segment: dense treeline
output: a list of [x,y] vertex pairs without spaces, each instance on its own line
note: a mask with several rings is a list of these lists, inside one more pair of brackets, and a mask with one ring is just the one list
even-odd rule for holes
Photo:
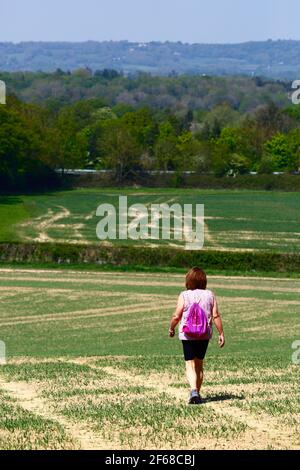
[[31,188],[37,190],[50,189],[58,184],[58,179],[53,171],[54,163],[49,153],[49,148],[46,135],[49,135],[48,122],[48,113],[44,110],[38,107],[31,105],[26,105],[13,97],[9,97],[7,106],[0,105],[0,192],[4,191],[27,190]]
[[[178,107],[135,106],[120,102],[113,104],[113,100],[98,98],[82,99],[68,104],[54,98],[47,100],[42,105],[25,103],[15,96],[8,96],[7,106],[0,106],[0,181],[2,189],[52,186],[56,181],[53,170],[76,168],[103,169],[113,170],[117,182],[132,178],[136,173],[158,170],[165,172],[171,170],[179,174],[185,171],[192,171],[198,174],[213,174],[219,177],[257,172],[263,174],[275,172],[296,172],[300,166],[300,108],[294,105],[280,106],[269,100],[268,104],[259,104],[247,112],[227,98],[225,93],[213,102],[214,94],[211,89],[211,101],[209,106],[193,108],[187,103]],[[111,82],[121,79],[116,72],[102,71],[101,79]],[[180,90],[184,83],[179,80],[172,83]],[[270,87],[261,83],[259,88]],[[275,88],[282,85],[274,84]],[[163,98],[158,94],[157,99]]]
[[270,40],[258,42],[250,42],[238,44],[188,44],[180,42],[159,42],[139,43],[124,41],[106,41],[102,42],[90,41],[79,43],[57,42],[40,42],[0,43],[0,70],[16,71],[21,70],[42,71],[54,71],[58,66],[64,70],[74,70],[84,65],[94,70],[108,68],[115,68],[127,74],[142,70],[158,75],[166,74],[176,71],[177,73],[222,75],[231,74],[265,75],[269,77],[294,79],[300,75],[299,59],[300,49],[300,41],[282,40],[275,41]]
[[54,73],[37,72],[39,73],[23,72],[12,73],[0,72],[0,79],[5,81],[9,93],[14,94],[23,101],[37,104],[50,106],[56,109],[83,99],[100,98],[109,106],[124,104],[135,107],[147,106],[158,110],[169,109],[173,112],[183,113],[188,109],[195,111],[210,110],[226,101],[235,110],[241,113],[252,112],[259,106],[267,104],[271,101],[281,107],[290,104],[288,97],[291,90],[291,83],[265,79],[258,77],[233,76],[227,77],[182,75],[184,76],[155,77],[145,73],[139,73],[129,77],[124,76],[118,71],[111,69],[98,70],[94,72],[87,68],[81,68],[68,73],[58,68]]

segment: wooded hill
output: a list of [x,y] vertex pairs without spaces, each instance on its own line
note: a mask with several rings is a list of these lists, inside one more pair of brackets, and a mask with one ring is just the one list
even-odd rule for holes
[[90,41],[79,43],[57,42],[38,42],[0,43],[0,71],[55,71],[58,67],[65,71],[85,67],[91,68],[94,72],[98,69],[113,68],[123,72],[127,75],[137,71],[145,71],[155,75],[177,73],[221,75],[232,74],[242,74],[294,80],[300,77],[300,41],[285,40],[252,42],[237,44],[190,44],[179,42],[158,42],[140,43],[124,41],[110,41],[100,42]]

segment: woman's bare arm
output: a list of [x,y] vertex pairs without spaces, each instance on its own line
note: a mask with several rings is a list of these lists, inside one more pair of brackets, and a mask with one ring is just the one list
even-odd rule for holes
[[213,315],[213,320],[216,327],[219,333],[219,345],[222,349],[224,347],[225,343],[225,338],[224,334],[222,321],[218,308],[217,300],[216,299],[214,295]]
[[169,331],[169,335],[170,337],[174,337],[175,335],[175,329],[177,325],[180,321],[181,320],[184,308],[184,300],[182,295],[180,294],[178,299],[176,308],[171,320]]

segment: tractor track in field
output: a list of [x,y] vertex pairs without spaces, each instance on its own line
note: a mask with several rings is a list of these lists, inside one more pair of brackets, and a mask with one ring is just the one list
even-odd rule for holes
[[31,241],[43,242],[47,242],[54,241],[54,239],[50,237],[47,233],[49,229],[53,228],[55,223],[62,219],[67,218],[71,215],[69,210],[62,206],[55,206],[61,210],[55,214],[52,209],[48,209],[47,214],[43,214],[36,218],[32,220],[26,222],[19,225],[20,229],[27,228],[29,226],[35,230],[38,234],[36,238],[26,236],[25,238]]
[[68,321],[78,319],[84,319],[97,318],[109,316],[118,316],[126,314],[133,314],[142,312],[148,312],[161,311],[162,308],[170,309],[174,305],[169,301],[160,301],[159,304],[144,303],[136,303],[134,308],[128,308],[128,306],[118,307],[116,312],[116,307],[108,308],[99,308],[68,312],[40,315],[27,316],[25,315],[12,318],[8,321],[1,321],[0,326],[12,326],[20,324],[31,324],[43,322],[49,322]]
[[[292,428],[284,426],[274,418],[264,414],[255,415],[248,411],[243,410],[234,405],[234,399],[244,399],[240,395],[241,389],[237,386],[230,387],[230,394],[228,388],[222,393],[222,386],[206,387],[209,392],[209,396],[205,398],[202,406],[212,409],[219,416],[229,418],[246,426],[246,430],[236,438],[231,440],[218,439],[218,447],[224,449],[280,449],[300,449],[300,443],[295,441],[295,433]],[[80,449],[90,450],[113,449],[121,448],[119,441],[107,441],[83,424],[75,424],[53,410],[53,405],[39,395],[43,385],[35,383],[7,381],[0,377],[0,388],[14,398],[22,408],[42,417],[59,423]],[[132,386],[142,386],[148,388],[158,394],[166,393],[174,398],[177,404],[188,402],[188,388],[179,388],[172,385],[174,378],[167,373],[157,373],[151,372],[146,375],[142,375],[135,372],[124,371],[117,367],[94,364],[101,357],[57,358],[51,362],[63,361],[71,364],[86,365],[94,370],[103,370],[116,379],[120,385],[125,384]],[[203,444],[208,448],[215,448],[216,442],[209,443],[203,435]],[[247,387],[243,386],[243,392],[247,394]],[[21,362],[28,362],[28,358],[23,358]],[[36,360],[37,364],[44,361]],[[21,361],[17,360],[12,362],[18,363]],[[125,359],[121,355],[119,359]]]
[[[42,214],[35,218],[20,224],[18,224],[18,228],[21,233],[21,237],[28,241],[32,241],[41,243],[50,242],[67,242],[77,244],[77,243],[84,244],[89,244],[89,241],[84,238],[82,231],[85,226],[84,221],[90,220],[94,215],[94,211],[86,216],[73,215],[73,218],[79,219],[79,223],[60,223],[61,220],[68,219],[72,216],[71,212],[65,207],[61,205],[56,205],[52,208],[48,208],[47,214]],[[71,229],[74,234],[75,239],[66,240],[65,238],[54,237],[56,238],[51,237],[48,232],[54,229],[62,231],[66,229],[66,228]],[[35,235],[31,236],[23,233],[28,227],[33,230]],[[52,209],[58,209],[57,213]]]
[[[292,444],[295,436],[293,430],[289,428],[284,428],[276,419],[261,414],[256,417],[251,413],[227,404],[225,395],[224,399],[216,397],[215,399],[207,398],[201,406],[212,408],[217,414],[229,417],[246,425],[247,429],[244,435],[239,436],[236,441],[228,442],[228,447],[236,449],[266,449],[271,448],[284,450],[289,449],[300,450],[300,442]],[[102,367],[105,371],[116,376],[122,381],[136,385],[146,385],[153,388],[159,393],[166,393],[173,396],[179,402],[187,402],[188,396],[187,390],[179,389],[170,385],[165,383],[161,374],[150,374],[146,376],[133,375],[116,368],[110,367]],[[96,369],[97,367],[87,363],[89,366]]]
[[86,427],[74,423],[55,412],[47,401],[39,396],[38,385],[25,382],[8,382],[1,378],[0,379],[0,389],[16,400],[18,405],[25,410],[30,412],[40,417],[57,423],[61,425],[72,440],[76,449],[79,448],[82,450],[104,450],[115,449],[117,444],[111,441],[105,441],[102,437]]
[[[207,445],[204,436],[199,436],[200,444],[222,448],[245,449],[300,449],[300,443],[293,428],[292,420],[285,419],[285,413],[273,417],[270,411],[258,412],[252,402],[257,399],[259,403],[269,397],[267,385],[261,389],[250,379],[251,383],[239,381],[245,376],[242,368],[233,382],[227,385],[222,379],[211,382],[217,384],[204,386],[207,396],[202,407],[214,412],[218,423],[228,422],[244,424],[248,427],[235,438],[217,438]],[[165,284],[163,274],[157,275],[141,274],[136,275],[137,281],[128,273],[95,273],[89,275],[85,272],[64,272],[57,270],[52,270],[58,277],[46,278],[47,270],[18,270],[0,269],[0,279],[13,281],[20,286],[0,286],[0,296],[10,292],[16,293],[37,292],[42,296],[44,292],[64,294],[66,298],[71,298],[72,292],[84,291],[85,284],[94,284],[89,288],[94,290],[88,294],[94,296],[98,285],[105,290],[96,291],[99,297],[110,296],[109,288],[117,285],[140,286],[181,286],[181,275],[171,277]],[[73,311],[64,312],[59,303],[51,310],[42,315],[39,309],[36,316],[28,307],[31,297],[26,295],[26,304],[11,315],[9,309],[5,312],[0,325],[12,330],[15,325],[67,321],[72,328],[91,328],[91,324],[81,325],[75,320],[128,314],[127,319],[133,313],[133,318],[140,312],[153,312],[153,320],[159,317],[162,324],[169,322],[162,317],[164,309],[173,310],[175,303],[172,295],[163,294],[156,288],[154,294],[146,293],[133,294],[119,291],[114,296],[126,297],[127,304],[123,303],[117,307],[107,303],[102,307],[96,302],[85,310],[80,304],[76,304]],[[61,414],[52,398],[45,398],[41,393],[45,386],[35,381],[29,382],[10,381],[3,376],[2,381],[0,369],[0,389],[16,399],[21,407],[42,418],[51,420],[62,426],[79,449],[118,449],[120,445],[117,435],[110,440],[101,436],[102,430],[94,432],[88,421],[73,422],[72,419]],[[117,384],[144,386],[146,390],[142,400],[147,400],[147,394],[154,393],[159,402],[160,394],[167,393],[169,399],[177,405],[188,402],[188,390],[177,376],[174,380],[169,373],[148,370],[146,375],[137,369],[123,369],[121,364],[113,362],[99,365],[96,360],[104,357],[96,356],[88,358],[46,358],[44,362],[53,362],[60,361],[87,365],[94,370],[102,369],[115,377]],[[239,321],[242,316],[246,326],[242,327],[241,333],[260,333],[260,327],[248,322],[256,317],[252,311],[247,312],[248,303],[253,301],[252,291],[248,293],[248,297],[229,297],[227,292],[217,297],[224,308],[231,306],[231,319]],[[274,291],[269,282],[272,278],[259,278],[268,280],[268,284],[257,288],[251,284],[254,278],[234,276],[230,279],[239,284],[229,284],[229,277],[211,276],[213,288],[235,290],[238,295],[243,295],[242,289],[249,290]],[[277,313],[279,301],[275,298],[261,299],[255,299],[258,308],[257,318]],[[287,293],[299,293],[299,279],[286,279],[275,291]],[[289,382],[279,382],[273,385],[272,394],[279,400],[290,396]],[[280,302],[280,307],[300,305],[298,300],[290,300],[287,294]],[[282,326],[275,323],[269,327],[269,333],[282,337]],[[284,329],[284,334],[297,330],[298,322],[291,323]],[[35,358],[23,358],[9,360],[10,363],[30,363]],[[37,282],[38,287],[22,286],[22,280],[29,280]],[[280,395],[283,386],[288,389]],[[118,316],[113,316],[114,320],[119,323]],[[138,337],[131,341],[144,341]],[[44,361],[36,358],[37,364]],[[109,357],[118,359],[118,355]],[[119,356],[120,360],[127,356]],[[295,412],[289,416],[297,416]],[[269,408],[262,406],[265,411]]]
[[[86,280],[90,277],[95,280],[96,278],[109,277],[114,276],[114,278],[122,277],[128,279],[132,278],[136,281],[136,278],[150,278],[150,273],[136,272],[134,274],[130,272],[118,272],[113,271],[89,272],[89,271],[66,269],[62,270],[46,268],[48,269],[24,268],[0,268],[0,275],[5,274],[13,274],[14,276],[17,274],[46,274],[44,275],[54,274],[75,275],[73,276],[84,275]],[[256,281],[258,277],[245,275],[245,276],[236,275],[232,276],[220,275],[210,275],[209,278],[218,282],[226,282],[225,287],[235,287],[234,281]],[[289,288],[291,283],[299,284],[299,278],[279,277],[281,278],[259,276],[260,280],[272,282],[273,281],[287,283]],[[182,274],[170,273],[172,274],[168,274],[168,278],[172,278],[177,285],[177,279],[182,285]],[[161,281],[165,277],[165,273],[152,273],[151,271],[151,278],[157,278]],[[34,278],[38,280],[38,277]],[[50,276],[49,280],[51,280]]]
[[[14,271],[14,281],[31,281],[40,283],[44,282],[46,283],[95,284],[105,285],[108,286],[116,284],[116,279],[102,279],[104,278],[97,279],[96,275],[89,279],[86,273],[84,279],[80,278],[79,275],[72,277],[67,277],[69,274],[58,271],[60,275],[63,275],[61,279],[28,275],[29,272],[19,271],[21,272]],[[161,287],[162,283],[162,280],[154,281],[149,279],[141,280],[131,279],[126,274],[126,278],[117,280],[117,285],[124,286],[138,286]],[[257,287],[250,284],[239,283],[234,285],[215,281],[211,283],[211,288],[214,289],[232,290],[234,288],[235,291],[244,290],[253,291],[257,292]],[[288,287],[277,287],[275,291],[282,293],[300,293],[300,287]],[[175,287],[184,290],[184,286],[182,281],[175,282],[164,281],[164,287]],[[6,270],[0,270],[1,280],[6,281],[11,281],[12,277],[5,275],[10,273]],[[264,292],[273,292],[274,288],[271,286],[261,286],[259,291]],[[37,271],[36,274],[48,274],[45,271],[41,272]],[[15,276],[20,273],[20,278]]]

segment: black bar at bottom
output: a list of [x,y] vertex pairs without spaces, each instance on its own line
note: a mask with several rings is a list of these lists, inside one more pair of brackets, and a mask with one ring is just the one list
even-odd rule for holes
[[142,468],[154,468],[159,465],[165,467],[191,469],[201,469],[208,465],[216,465],[221,466],[228,464],[239,467],[243,464],[251,465],[258,464],[267,466],[272,464],[272,468],[284,468],[289,464],[299,464],[300,458],[299,451],[190,451],[186,450],[182,451],[171,451],[167,450],[153,451],[104,451],[4,451],[0,452],[0,464],[3,469],[3,464],[10,463],[19,464],[23,466],[27,464],[31,466],[45,464],[53,465],[60,464],[89,465],[90,468],[98,469],[100,465],[108,469],[112,467],[121,467],[141,469]]

